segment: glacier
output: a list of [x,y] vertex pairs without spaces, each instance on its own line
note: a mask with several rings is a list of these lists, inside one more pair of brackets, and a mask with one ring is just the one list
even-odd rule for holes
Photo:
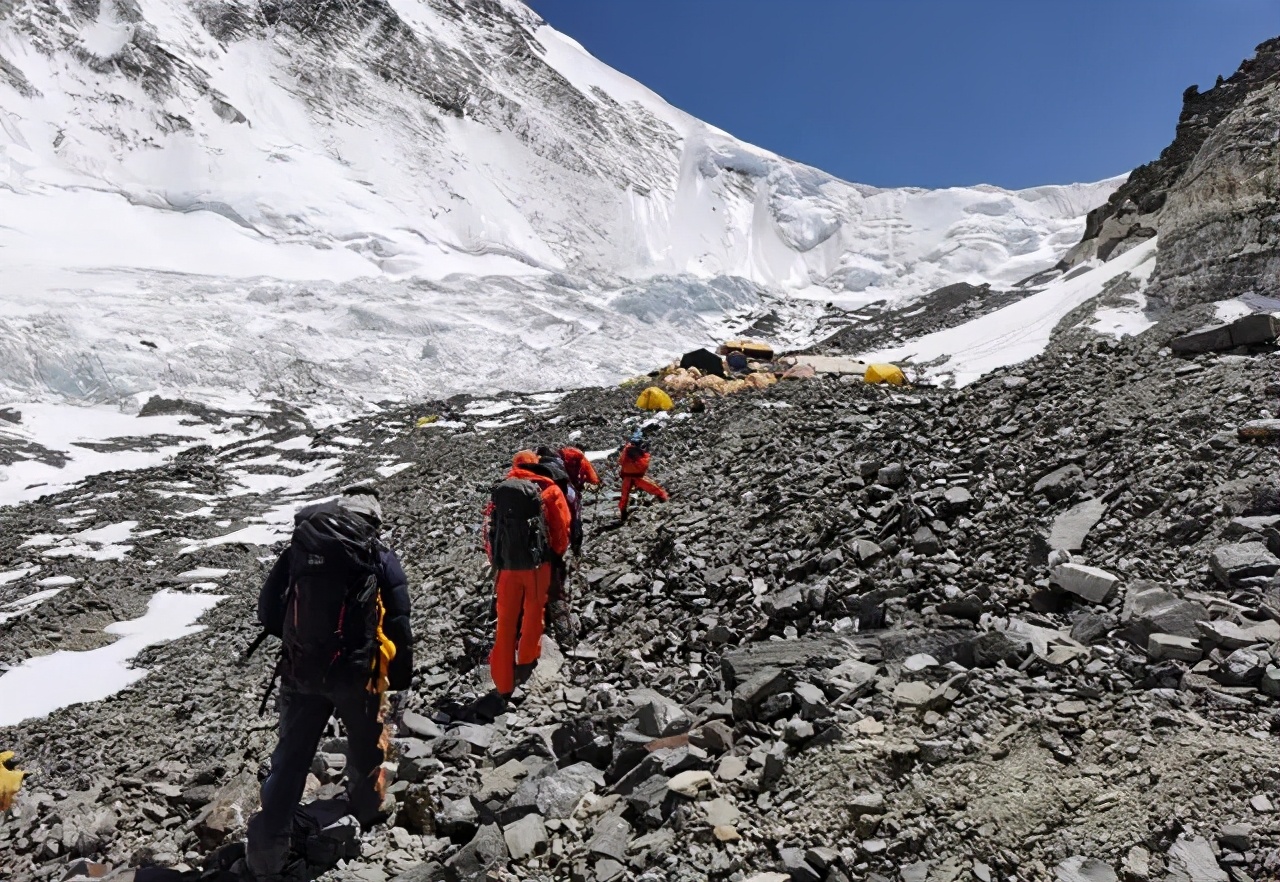
[[954,281],[1008,285],[1052,266],[1080,236],[1086,211],[1104,200],[1119,181],[1007,191],[995,187],[882,189],[849,183],[742,142],[676,109],[645,87],[606,66],[516,0],[460,4],[449,0],[289,3],[242,0],[29,0],[0,9],[0,400],[104,403],[130,410],[154,393],[211,401],[231,395],[338,404],[610,383],[740,328],[752,314],[775,313],[784,346],[810,342],[824,309],[910,299]]

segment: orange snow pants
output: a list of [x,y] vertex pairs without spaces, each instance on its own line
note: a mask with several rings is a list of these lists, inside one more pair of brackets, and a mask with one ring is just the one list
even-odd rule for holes
[[625,476],[622,478],[621,497],[619,503],[620,512],[625,513],[631,493],[633,488],[650,494],[663,501],[668,500],[668,494],[662,487],[640,476]]
[[499,572],[496,586],[497,604],[497,620],[494,644],[490,657],[491,676],[498,692],[508,696],[515,688],[515,664],[531,664],[539,660],[544,626],[544,614],[551,577],[551,564],[543,564],[535,570],[504,570]]

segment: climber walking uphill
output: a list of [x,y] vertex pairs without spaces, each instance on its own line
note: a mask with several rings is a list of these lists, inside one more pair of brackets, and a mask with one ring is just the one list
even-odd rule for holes
[[508,699],[516,687],[528,678],[541,655],[545,611],[553,570],[569,549],[571,517],[565,495],[534,452],[525,450],[516,454],[506,478],[492,488],[490,501],[485,513],[486,554],[496,574],[496,596],[497,618],[493,648],[490,657],[490,672],[498,694]]
[[382,511],[376,492],[365,484],[345,489],[338,500],[309,506],[297,513],[291,542],[273,566],[259,594],[258,618],[265,631],[280,638],[279,739],[261,795],[261,811],[249,821],[246,865],[258,882],[286,878],[292,824],[318,744],[332,716],[337,716],[345,728],[348,747],[347,777],[349,810],[365,827],[378,820],[383,796],[385,691],[408,688],[413,670],[409,596],[406,577],[397,556],[379,540]]
[[622,449],[620,457],[621,493],[619,504],[621,522],[626,522],[628,505],[632,489],[641,490],[654,496],[665,502],[668,498],[667,490],[645,478],[650,464],[650,452],[642,429],[637,429]]
[[562,447],[559,452],[570,482],[575,491],[575,502],[571,504],[571,547],[575,555],[580,555],[583,538],[583,527],[582,518],[583,502],[586,486],[590,485],[598,488],[602,484],[592,464],[583,451],[575,447]]

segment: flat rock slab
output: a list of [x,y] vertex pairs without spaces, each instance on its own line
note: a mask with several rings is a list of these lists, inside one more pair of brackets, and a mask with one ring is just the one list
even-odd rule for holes
[[1202,837],[1177,840],[1171,847],[1167,855],[1168,869],[1168,882],[1230,882],[1230,877],[1218,864],[1209,842]]
[[1206,641],[1230,650],[1235,650],[1258,644],[1270,644],[1280,641],[1280,623],[1270,620],[1253,623],[1246,627],[1227,620],[1203,621],[1197,623],[1200,632]]
[[1118,875],[1111,866],[1102,861],[1092,857],[1074,856],[1064,861],[1055,868],[1055,882],[1118,882]]
[[520,860],[545,851],[548,845],[548,837],[543,819],[536,814],[529,814],[504,828],[503,834],[511,859]]
[[1089,534],[1106,513],[1107,505],[1100,499],[1095,498],[1083,501],[1057,517],[1052,524],[1048,539],[1050,549],[1078,552],[1082,549]]
[[714,827],[727,826],[735,826],[741,818],[741,814],[737,807],[724,798],[717,798],[710,801],[704,806],[707,822]]
[[1280,515],[1264,515],[1260,516],[1239,517],[1232,519],[1225,531],[1225,535],[1229,538],[1242,537],[1263,534],[1267,529],[1280,527]]
[[861,658],[862,654],[854,642],[838,635],[817,635],[800,639],[758,642],[724,654],[721,664],[726,685],[733,689],[769,668],[784,670],[797,667],[821,666],[826,667]]
[[570,817],[583,796],[604,786],[605,780],[602,773],[586,762],[580,762],[563,768],[539,781],[536,797],[536,804],[540,812],[549,818],[562,819]]
[[1156,633],[1149,634],[1146,650],[1149,658],[1154,661],[1169,659],[1193,663],[1200,661],[1203,656],[1203,651],[1198,641],[1191,638],[1175,635]]
[[726,756],[721,761],[716,771],[716,776],[722,780],[727,781],[732,781],[737,779],[747,771],[748,765],[744,758],[736,756]]
[[920,682],[900,682],[895,686],[893,695],[895,703],[907,707],[922,707],[929,703],[933,695],[934,689],[928,683]]
[[611,814],[597,822],[587,846],[591,853],[621,861],[626,861],[627,846],[631,838],[632,832],[630,825],[619,815]]
[[1275,341],[1280,330],[1280,326],[1275,317],[1267,313],[1254,313],[1227,324],[1203,328],[1170,341],[1170,347],[1175,354],[1185,356],[1228,350],[1243,346],[1253,346]]
[[1077,484],[1083,479],[1083,471],[1078,465],[1068,464],[1040,478],[1033,487],[1033,492],[1037,494],[1043,493],[1053,500],[1060,500],[1068,498]]
[[428,740],[440,737],[444,734],[440,726],[433,721],[422,715],[412,711],[404,711],[401,721],[402,728],[419,737]]

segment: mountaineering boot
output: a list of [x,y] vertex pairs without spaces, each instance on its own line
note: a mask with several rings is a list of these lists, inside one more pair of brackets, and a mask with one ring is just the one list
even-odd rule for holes
[[491,723],[499,716],[507,711],[510,695],[505,695],[494,690],[477,699],[472,708],[473,721],[484,724]]
[[531,677],[537,665],[537,661],[525,664],[516,664],[514,668],[515,676],[515,685],[518,687],[526,683]]

